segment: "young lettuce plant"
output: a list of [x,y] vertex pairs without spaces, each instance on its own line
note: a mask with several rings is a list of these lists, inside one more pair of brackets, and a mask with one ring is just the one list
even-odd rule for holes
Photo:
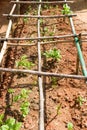
[[45,57],[50,58],[54,60],[55,62],[55,60],[58,61],[62,58],[61,57],[60,50],[57,50],[55,47],[54,49],[47,51],[42,55],[47,56]]
[[20,100],[22,103],[20,105],[20,110],[22,114],[23,118],[24,118],[28,115],[29,111],[29,108],[30,104],[28,100],[29,94],[31,91],[30,90],[22,89],[20,94],[15,96],[14,98],[14,102],[16,102]]
[[0,126],[3,124],[4,114],[0,114]]
[[31,69],[32,65],[33,66],[35,65],[33,63],[28,61],[28,57],[25,55],[23,55],[20,60],[15,62],[16,64],[16,66],[17,68],[22,67],[25,69]]
[[24,100],[28,98],[29,94],[31,91],[30,90],[22,89],[20,94],[19,94],[15,96],[14,95],[14,99],[15,103],[16,101],[24,99]]
[[21,94],[15,95],[13,95],[14,91],[13,89],[8,89],[8,92],[12,95],[13,101],[11,104],[12,106],[14,102],[18,102],[19,100],[20,104],[20,110],[22,114],[23,118],[24,118],[28,115],[29,111],[29,108],[30,104],[28,100],[29,94],[31,91],[29,90],[27,90],[23,88],[20,93]]
[[26,101],[22,103],[20,107],[21,113],[22,111],[22,116],[25,117],[27,116],[29,112],[29,108],[30,104],[28,101]]
[[3,123],[0,127],[0,130],[20,130],[20,129],[22,125],[22,123],[21,122],[17,122],[14,118],[10,118],[8,119],[4,122]]
[[72,13],[71,9],[69,8],[71,7],[66,4],[64,4],[63,7],[62,14],[64,15],[68,15]]

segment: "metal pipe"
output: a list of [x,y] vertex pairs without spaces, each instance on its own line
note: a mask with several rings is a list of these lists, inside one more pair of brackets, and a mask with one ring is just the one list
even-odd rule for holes
[[[87,72],[85,63],[82,52],[80,46],[79,40],[78,37],[74,37],[75,42],[77,49],[80,61],[82,67],[83,73],[86,77],[87,76]],[[73,21],[71,17],[70,18],[70,22],[73,34],[75,34],[76,36],[76,34]]]

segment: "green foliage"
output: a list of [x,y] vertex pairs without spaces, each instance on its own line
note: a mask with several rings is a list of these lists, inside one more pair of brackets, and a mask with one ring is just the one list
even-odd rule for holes
[[71,7],[66,4],[64,4],[63,7],[62,14],[64,15],[68,15],[72,13],[71,9],[69,8]]
[[10,118],[6,120],[0,128],[0,130],[20,130],[22,124],[20,123],[22,122],[17,122],[14,118]]
[[10,89],[12,88],[8,89],[8,92],[11,94],[15,92],[14,89]]
[[82,104],[86,101],[85,100],[82,96],[78,96],[78,99],[77,97],[76,103],[78,103],[81,108]]
[[4,117],[4,114],[0,114],[0,125],[2,125]]
[[61,108],[61,104],[59,104],[59,106],[58,104],[56,108],[57,112],[57,115],[61,114],[60,110]]
[[26,101],[22,103],[20,107],[20,109],[22,113],[23,117],[26,117],[27,114],[28,116],[30,103],[27,101]]
[[68,122],[67,126],[68,130],[73,130],[73,124],[70,122]]
[[43,55],[47,57],[47,58],[51,58],[55,60],[60,60],[61,58],[60,50],[58,50],[55,48],[52,50],[46,51]]
[[33,63],[28,61],[28,57],[25,55],[23,55],[19,61],[16,61],[16,66],[17,68],[22,67],[26,69],[29,69],[33,66],[35,65]]
[[26,114],[27,116],[29,112],[29,108],[30,104],[28,100],[27,102],[29,95],[29,94],[31,91],[30,90],[22,89],[20,93],[21,94],[19,94],[15,96],[14,97],[14,102],[21,101],[20,104],[20,111],[22,112],[22,116],[25,117],[26,117]]
[[21,99],[25,99],[24,100],[28,98],[28,96],[31,91],[30,90],[22,89],[20,94],[15,96],[14,95],[14,100],[15,102]]
[[25,24],[26,23],[28,22],[28,18],[25,17],[23,20]]
[[51,77],[51,81],[52,85],[57,85],[58,81],[57,77]]

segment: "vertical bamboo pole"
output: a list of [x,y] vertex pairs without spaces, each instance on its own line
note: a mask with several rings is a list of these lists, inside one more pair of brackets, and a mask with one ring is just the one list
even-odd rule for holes
[[[42,80],[42,76],[38,76],[39,88],[40,104],[40,116],[39,120],[40,118],[39,125],[39,130],[44,130],[44,96],[43,91],[43,87],[42,83],[43,85]],[[40,40],[38,40],[38,45],[37,43],[38,51],[38,71],[41,72],[41,53]],[[40,39],[40,18],[38,18],[38,36]],[[38,16],[40,16],[41,6],[41,4],[39,4],[38,11]],[[41,3],[41,0],[40,1]]]
[[[2,66],[2,61],[7,48],[7,41],[4,41],[0,54],[0,66]],[[7,29],[5,38],[8,38],[10,34],[12,26],[12,21],[13,20],[9,19],[8,28]],[[10,15],[12,15],[16,7],[16,4],[14,4],[10,12]],[[0,86],[3,80],[3,74],[4,73],[0,72]],[[18,1],[19,0],[17,0],[17,1]]]

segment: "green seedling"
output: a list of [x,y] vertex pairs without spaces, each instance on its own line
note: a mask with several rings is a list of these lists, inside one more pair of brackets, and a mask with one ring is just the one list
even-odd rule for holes
[[28,98],[29,94],[31,91],[30,90],[22,89],[20,94],[15,96],[14,99],[15,103],[16,102],[21,99],[25,99],[24,100]]
[[0,130],[20,130],[22,123],[21,122],[17,122],[14,118],[10,118],[6,120],[0,128]]
[[22,111],[22,116],[25,117],[27,116],[29,112],[29,108],[30,104],[28,101],[26,101],[22,103],[20,107],[21,113]]
[[76,103],[78,103],[80,107],[82,106],[85,101],[85,100],[82,96],[78,96],[77,101],[76,99]]
[[0,126],[3,124],[4,114],[0,114]]
[[62,14],[64,15],[68,15],[72,13],[71,9],[69,8],[71,7],[66,4],[64,4],[63,7]]
[[57,115],[61,114],[60,109],[61,111],[61,104],[59,104],[59,106],[58,104],[56,108],[57,112]]
[[44,5],[44,9],[48,9],[49,8],[48,5]]
[[58,81],[57,77],[51,77],[51,81],[52,85],[57,85]]
[[70,122],[68,122],[67,126],[68,130],[73,130],[73,124]]
[[[23,18],[24,23],[27,23],[28,22],[28,18],[26,17]],[[23,15],[28,15],[28,11],[25,11],[27,12]]]
[[40,23],[42,27],[45,23],[45,21],[41,18],[40,19]]
[[12,106],[14,98],[13,100],[13,93],[15,92],[14,89],[9,88],[8,91],[9,95],[10,93],[12,97],[11,98],[11,103],[8,105]]
[[44,32],[47,33],[48,32],[48,28],[46,27],[44,27]]
[[58,61],[59,59],[60,61],[61,57],[60,50],[58,50],[55,48],[52,50],[46,51],[43,55],[47,57],[47,58],[51,58]]
[[23,55],[20,60],[15,62],[16,64],[16,66],[17,68],[22,67],[26,69],[31,69],[32,65],[33,66],[35,65],[33,63],[28,61],[28,57],[25,55]]
[[10,89],[12,88],[8,89],[8,91],[11,95],[12,94],[15,92],[14,89]]
[[54,35],[54,32],[50,32],[49,35],[52,36]]
[[26,23],[28,22],[28,18],[25,17],[23,20],[25,24]]
[[25,115],[28,115],[29,111],[29,108],[30,104],[28,100],[27,102],[29,95],[29,94],[31,91],[30,90],[22,89],[19,95],[14,96],[14,102],[20,101],[20,110],[22,114],[23,118],[27,116]]

